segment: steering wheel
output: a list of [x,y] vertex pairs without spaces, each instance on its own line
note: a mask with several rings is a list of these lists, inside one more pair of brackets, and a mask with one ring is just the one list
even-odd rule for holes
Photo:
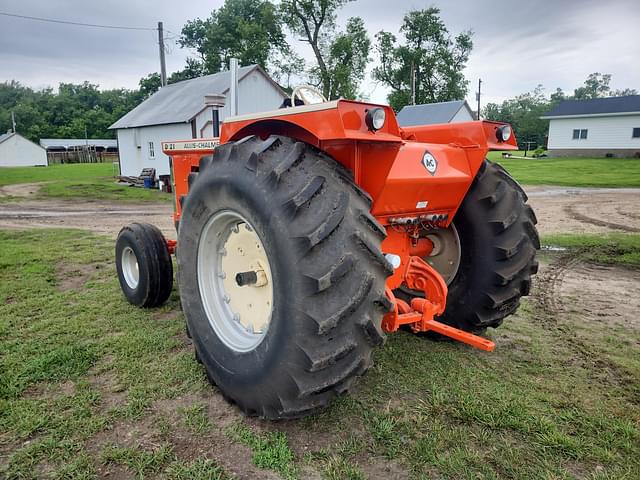
[[[328,101],[320,91],[314,87],[307,85],[303,85],[295,87],[291,95],[291,105],[294,106],[296,105],[295,101],[297,96],[305,105],[323,103]],[[307,95],[304,95],[306,91]]]

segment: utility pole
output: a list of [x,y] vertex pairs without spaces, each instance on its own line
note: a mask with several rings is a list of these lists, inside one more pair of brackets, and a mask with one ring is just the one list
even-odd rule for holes
[[165,53],[164,41],[163,26],[163,22],[158,22],[158,33],[159,53],[160,57],[161,77],[161,85],[162,87],[166,86],[167,82],[166,72]]
[[416,78],[415,65],[413,61],[412,60],[411,67],[411,105],[415,105],[416,103]]
[[478,82],[477,100],[477,120],[480,120],[481,97],[481,85],[482,81],[480,78]]
[[12,123],[12,127],[13,133],[16,133],[16,125],[14,111],[12,111],[11,114]]

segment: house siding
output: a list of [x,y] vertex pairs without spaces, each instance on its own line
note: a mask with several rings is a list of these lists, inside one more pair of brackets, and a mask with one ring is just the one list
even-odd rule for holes
[[[180,140],[193,138],[192,123],[176,123],[174,124],[145,126],[117,130],[120,158],[121,175],[130,176],[138,176],[143,168],[155,168],[157,175],[170,174],[169,157],[161,151],[161,141]],[[240,81],[238,87],[238,114],[244,114],[277,109],[282,102],[283,97],[279,90],[258,71],[253,71]],[[203,110],[194,117],[196,138],[209,138],[213,136],[212,119],[212,109],[205,107],[203,97],[202,102]],[[228,100],[220,112],[221,123],[230,113],[230,105]],[[154,142],[155,158],[150,158],[148,154],[148,142]]]
[[[185,123],[123,129],[117,130],[121,175],[128,176],[138,176],[143,168],[156,168],[156,175],[165,175],[170,173],[169,157],[162,152],[161,142],[165,141],[191,138],[191,125]],[[153,159],[149,155],[149,142],[153,142],[155,155]]]
[[[551,119],[549,127],[548,149],[551,154],[560,155],[594,155],[603,156],[609,153],[618,156],[634,156],[636,152],[640,152],[640,138],[632,138],[633,128],[640,128],[640,115],[622,115],[614,116]],[[588,130],[587,139],[573,139],[573,129]]]

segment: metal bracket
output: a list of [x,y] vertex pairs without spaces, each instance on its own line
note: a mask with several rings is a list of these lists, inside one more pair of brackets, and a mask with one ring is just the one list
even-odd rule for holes
[[442,314],[445,309],[448,290],[444,280],[435,269],[419,257],[411,256],[408,262],[403,275],[404,281],[408,287],[414,290],[422,290],[425,294],[425,298],[413,298],[410,306],[405,302],[396,298],[390,289],[386,288],[386,294],[393,304],[393,310],[383,317],[382,328],[387,332],[394,332],[402,325],[409,325],[414,333],[432,331],[486,351],[492,351],[495,347],[494,342],[473,334],[436,321],[434,317]]

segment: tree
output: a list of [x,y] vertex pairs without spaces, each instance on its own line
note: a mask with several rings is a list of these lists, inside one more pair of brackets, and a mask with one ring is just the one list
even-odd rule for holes
[[611,78],[611,74],[603,74],[596,72],[589,75],[585,81],[583,86],[575,89],[573,98],[577,100],[591,99],[596,98],[609,96],[611,90],[609,85]]
[[400,32],[403,36],[404,43],[400,44],[397,37],[392,33],[381,31],[376,35],[377,43],[376,47],[381,63],[373,70],[373,77],[392,89],[388,99],[390,104],[396,111],[408,104],[412,103],[412,76],[415,80],[415,103],[420,104],[463,99],[467,92],[468,82],[464,77],[463,72],[473,46],[471,31],[465,31],[452,38],[440,15],[440,10],[434,6],[423,10],[412,11],[405,15]]
[[548,122],[539,118],[550,109],[550,101],[546,98],[542,85],[538,85],[533,91],[519,95],[512,99],[506,100],[500,105],[492,103],[487,104],[483,112],[483,117],[488,120],[504,122],[510,123],[514,129],[517,139],[522,142],[529,141],[537,142],[538,145],[543,145],[548,131]]
[[599,98],[611,96],[623,96],[636,95],[639,93],[634,89],[627,88],[616,90],[611,90],[610,83],[612,75],[610,74],[602,74],[598,72],[589,74],[583,85],[575,89],[573,99],[579,100]]
[[198,70],[202,73],[216,73],[226,69],[230,58],[237,57],[242,65],[257,64],[268,70],[271,58],[279,53],[286,54],[289,48],[282,27],[282,21],[274,4],[267,0],[225,0],[223,6],[213,11],[207,20],[197,19],[187,22],[183,28],[179,43],[183,47],[194,49],[200,58],[189,60],[187,66],[191,72]]
[[281,5],[282,12],[292,32],[305,38],[313,51],[317,63],[309,70],[311,82],[319,87],[325,97],[332,99],[342,97],[355,99],[358,95],[358,87],[364,78],[366,67],[369,61],[370,42],[362,19],[358,17],[348,18],[344,32],[336,31],[336,11],[352,0],[284,0]]

